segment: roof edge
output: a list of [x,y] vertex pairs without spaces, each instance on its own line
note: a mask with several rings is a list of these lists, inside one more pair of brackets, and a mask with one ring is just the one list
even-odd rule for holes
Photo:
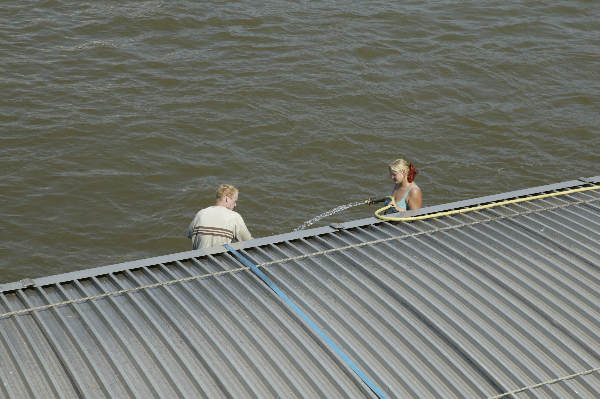
[[[181,252],[124,262],[110,265],[94,267],[71,272],[64,273],[35,278],[27,278],[14,282],[0,284],[0,293],[32,287],[38,287],[76,280],[128,270],[160,264],[174,262],[197,257],[222,253],[228,251],[222,246]],[[311,229],[252,239],[247,241],[231,243],[230,245],[237,250],[247,248],[260,246],[295,239],[329,233],[335,231],[332,227],[320,227]]]
[[[180,252],[171,254],[86,269],[32,279],[28,278],[15,282],[0,284],[0,292],[13,291],[29,287],[42,286],[107,274],[165,263],[173,262],[191,258],[228,252],[224,247],[218,246],[212,248]],[[408,217],[428,214],[504,200],[512,198],[533,195],[545,192],[570,188],[583,185],[600,183],[600,175],[552,184],[517,190],[509,192],[425,207],[418,210],[405,212],[403,215]],[[341,223],[333,223],[328,226],[263,237],[241,242],[232,243],[231,246],[236,250],[254,247],[329,233],[342,229],[348,229],[376,223],[381,223],[385,221],[373,217]]]
[[[415,211],[408,211],[403,213],[402,216],[409,217],[417,216],[447,211],[462,208],[475,206],[519,197],[535,195],[546,192],[571,188],[588,184],[595,184],[600,182],[600,176],[592,176],[594,177],[581,178],[547,185],[539,186],[480,197],[443,204],[428,206]],[[384,222],[385,221],[373,217],[341,223],[330,224],[331,227],[339,229],[346,229],[364,226],[365,225]]]

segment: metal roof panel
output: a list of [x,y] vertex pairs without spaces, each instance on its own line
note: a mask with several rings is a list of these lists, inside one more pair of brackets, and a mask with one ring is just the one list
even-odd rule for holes
[[[596,189],[412,222],[382,221],[372,218],[239,243],[233,247],[262,270],[388,397],[490,398],[495,397],[559,398],[600,397],[600,190]],[[315,330],[232,253],[220,248],[187,252],[0,286],[0,396],[12,398],[35,397],[376,397],[372,391]],[[422,209],[412,214],[420,215],[578,187],[588,187],[599,179],[594,177]]]

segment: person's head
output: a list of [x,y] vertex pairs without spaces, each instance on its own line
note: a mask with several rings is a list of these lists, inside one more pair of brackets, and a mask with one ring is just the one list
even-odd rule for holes
[[409,183],[413,182],[418,172],[416,168],[410,163],[403,159],[397,159],[389,164],[389,168],[390,174],[396,183],[398,183],[402,181],[405,176]]
[[216,198],[217,196],[217,204],[224,206],[228,209],[232,210],[235,208],[239,193],[237,188],[232,185],[225,184],[221,184],[218,188]]

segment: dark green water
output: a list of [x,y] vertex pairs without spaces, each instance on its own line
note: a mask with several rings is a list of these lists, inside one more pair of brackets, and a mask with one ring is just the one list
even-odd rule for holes
[[[217,185],[225,181],[240,187],[239,209],[255,237],[288,232],[327,209],[391,191],[386,165],[399,156],[415,162],[426,206],[600,174],[600,3],[595,1],[476,1],[338,2],[160,2],[20,2],[9,0],[0,12],[0,283],[184,251],[192,247],[183,233],[197,209],[212,204]],[[373,207],[351,207],[310,227],[371,216]]]

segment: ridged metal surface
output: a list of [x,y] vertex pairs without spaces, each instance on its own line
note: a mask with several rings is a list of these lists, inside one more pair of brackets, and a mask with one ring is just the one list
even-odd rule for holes
[[[241,243],[234,247],[254,263],[342,348],[382,391],[392,398],[487,398],[542,383],[507,398],[600,398],[600,264],[600,190],[593,190],[419,222],[401,223],[366,220]],[[238,397],[374,397],[373,393],[302,319],[230,253],[217,250],[191,252],[85,271],[35,280],[28,288],[6,283],[0,296],[0,396],[10,398]],[[581,180],[529,190],[527,194],[585,185]],[[42,306],[42,308],[11,315],[6,313]],[[516,192],[502,196],[506,198],[524,193]],[[491,200],[475,199],[470,204]]]

